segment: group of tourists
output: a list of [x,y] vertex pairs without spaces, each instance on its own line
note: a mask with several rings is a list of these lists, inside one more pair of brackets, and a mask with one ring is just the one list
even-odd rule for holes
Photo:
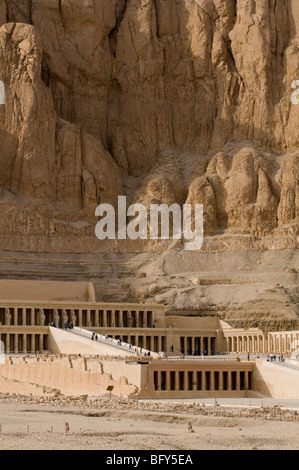
[[279,362],[283,362],[284,361],[284,357],[283,354],[279,353],[278,354],[276,357],[276,353],[271,352],[270,354],[267,354],[267,361],[270,362],[276,361],[278,359]]
[[93,331],[91,339],[97,341],[98,339],[98,335],[94,332]]

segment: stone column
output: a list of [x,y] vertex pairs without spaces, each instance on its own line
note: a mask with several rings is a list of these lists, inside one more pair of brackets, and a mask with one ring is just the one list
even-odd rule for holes
[[70,318],[71,322],[75,328],[77,326],[76,315],[75,310],[73,309],[71,309]]
[[18,308],[13,308],[13,325],[16,326],[18,325]]
[[197,371],[193,371],[192,376],[192,387],[193,391],[196,391],[197,389]]
[[87,309],[86,312],[87,312],[86,315],[86,319],[87,327],[91,327],[91,313],[90,309]]
[[27,352],[27,335],[25,334],[23,334],[23,353],[26,354]]
[[31,349],[32,353],[35,353],[35,334],[31,334]]
[[249,375],[248,371],[245,371],[245,390],[248,390],[249,388]]
[[10,352],[10,335],[8,332],[6,335],[6,354],[9,354]]
[[168,369],[166,372],[166,390],[169,391],[170,389],[170,372]]
[[215,381],[214,370],[211,370],[210,373],[210,390],[213,391],[215,390]]
[[103,327],[107,327],[107,310],[103,310]]
[[30,310],[30,324],[31,326],[35,326],[35,310],[36,309],[32,308]]
[[221,369],[219,372],[219,390],[222,391],[223,391],[223,372]]
[[[60,321],[60,317],[59,313],[57,309],[54,309],[53,316],[53,320],[56,324],[58,328],[59,326]],[[62,319],[64,324],[65,318],[66,313],[65,310],[62,310]]]
[[175,373],[175,391],[179,391],[180,390],[179,383],[179,371],[176,370]]
[[22,325],[25,326],[26,326],[26,308],[22,308]]
[[208,337],[208,354],[210,357],[211,353],[211,337]]
[[206,389],[206,372],[207,371],[203,370],[201,375],[202,379],[202,388],[201,388],[204,392]]
[[95,327],[99,327],[99,312],[97,308],[95,311]]
[[6,308],[5,311],[5,325],[7,326],[11,325],[11,314],[9,308]]
[[45,324],[45,317],[44,310],[42,309],[40,309],[40,326],[44,326]]
[[232,389],[232,373],[229,369],[228,374],[228,391],[231,391]]
[[161,372],[159,369],[157,372],[157,390],[161,391]]
[[18,352],[18,334],[14,334],[14,353],[17,354],[18,354],[19,350]]
[[78,327],[80,327],[81,329],[82,325],[82,319],[83,315],[82,313],[82,309],[79,309],[78,312]]
[[236,388],[239,392],[240,388],[240,372],[241,371],[237,370],[236,375]]
[[44,351],[43,344],[43,339],[44,335],[42,334],[40,334],[39,337],[39,348],[40,352],[43,352]]
[[191,355],[194,353],[195,349],[194,345],[195,343],[194,344],[195,340],[194,337],[191,337]]
[[188,372],[186,369],[184,372],[184,389],[185,391],[188,390]]
[[155,388],[154,383],[154,372],[152,368],[149,368],[148,371],[148,378],[149,384],[153,385],[154,389]]
[[183,349],[183,354],[186,354],[186,344],[185,337],[182,337]]

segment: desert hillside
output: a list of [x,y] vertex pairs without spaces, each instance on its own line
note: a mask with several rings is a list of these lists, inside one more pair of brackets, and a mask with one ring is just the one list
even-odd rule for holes
[[[0,0],[0,79],[5,85],[5,104],[0,106],[0,254],[2,278],[87,279],[95,283],[99,300],[154,301],[165,303],[169,312],[219,316],[234,325],[287,329],[298,325],[299,149],[299,107],[296,90],[299,79],[299,0],[47,0]],[[101,202],[116,205],[119,195],[127,196],[128,204],[204,204],[204,244],[201,251],[186,253],[180,240],[167,242],[147,240],[99,241],[95,235],[95,209]]]

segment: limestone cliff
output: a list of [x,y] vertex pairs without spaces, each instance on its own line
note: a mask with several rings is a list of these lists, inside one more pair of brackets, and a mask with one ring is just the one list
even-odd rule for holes
[[204,251],[290,249],[298,249],[299,185],[299,106],[291,101],[294,81],[299,80],[299,4],[297,0],[82,0],[0,0],[0,80],[5,84],[5,105],[0,106],[0,246],[1,250],[40,252],[163,252],[165,244],[152,243],[100,243],[95,236],[95,207],[102,202],[116,204],[117,196],[126,194],[129,201],[149,203],[203,203],[205,210],[205,238]]

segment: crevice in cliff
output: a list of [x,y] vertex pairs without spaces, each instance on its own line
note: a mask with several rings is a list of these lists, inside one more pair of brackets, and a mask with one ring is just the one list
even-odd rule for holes
[[118,14],[117,7],[116,5],[116,23],[114,28],[110,31],[109,36],[108,35],[111,51],[114,58],[116,54],[117,34],[118,32],[121,24],[126,12],[129,0],[123,0],[123,4],[121,8],[119,13]]

